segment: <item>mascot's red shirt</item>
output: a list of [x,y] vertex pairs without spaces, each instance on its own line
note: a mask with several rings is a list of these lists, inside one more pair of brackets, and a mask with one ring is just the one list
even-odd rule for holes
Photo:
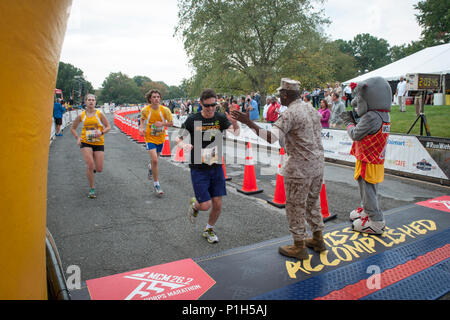
[[383,123],[378,132],[372,135],[365,136],[362,140],[353,142],[350,154],[355,156],[357,160],[368,163],[375,164],[384,164],[385,156],[385,150],[387,143],[389,135],[390,129],[390,123]]
[[357,160],[355,166],[355,181],[361,176],[366,181],[373,184],[379,183],[384,180],[384,167],[385,153],[390,130],[390,123],[384,122],[383,123],[379,130],[374,134],[365,136],[362,140],[353,142],[350,154],[355,156]]

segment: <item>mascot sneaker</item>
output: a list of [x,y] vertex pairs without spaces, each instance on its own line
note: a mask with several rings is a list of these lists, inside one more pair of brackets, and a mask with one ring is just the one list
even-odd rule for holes
[[352,225],[354,231],[360,232],[363,233],[381,235],[385,230],[385,221],[376,221],[370,220],[369,216],[365,216],[360,219],[355,220]]
[[351,221],[353,221],[357,219],[359,219],[367,215],[363,209],[364,208],[359,207],[358,208],[352,211],[349,216]]

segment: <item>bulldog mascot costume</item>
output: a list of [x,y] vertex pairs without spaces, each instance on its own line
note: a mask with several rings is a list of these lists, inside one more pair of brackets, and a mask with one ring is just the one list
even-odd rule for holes
[[350,154],[356,157],[355,172],[354,179],[358,182],[361,199],[361,206],[351,212],[349,217],[353,222],[353,230],[370,234],[382,234],[385,229],[384,216],[378,205],[378,184],[384,180],[384,164],[385,154],[390,128],[390,115],[392,96],[391,88],[387,81],[380,77],[374,77],[358,83],[351,83],[353,99],[351,104],[358,117],[351,111],[342,113],[341,116],[347,129],[347,133],[353,141]]

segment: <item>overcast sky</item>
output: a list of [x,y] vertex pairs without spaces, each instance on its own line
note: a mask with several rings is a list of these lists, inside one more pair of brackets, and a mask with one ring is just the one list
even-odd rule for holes
[[[183,79],[192,76],[181,39],[174,37],[174,29],[177,24],[177,0],[73,0],[71,12],[60,60],[73,65],[83,70],[87,80],[91,82],[95,88],[99,88],[110,72],[123,72],[129,76],[144,75],[156,81],[163,81],[168,85],[179,85]],[[421,30],[415,19],[413,6],[418,0],[374,0],[370,1],[340,0],[326,0],[324,6],[325,14],[332,22],[324,31],[332,40],[339,39],[350,40],[359,33],[369,33],[376,37],[386,39],[391,46],[408,43],[419,39]]]

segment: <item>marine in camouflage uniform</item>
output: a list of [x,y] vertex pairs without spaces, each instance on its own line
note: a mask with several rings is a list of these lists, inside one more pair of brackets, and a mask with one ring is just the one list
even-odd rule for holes
[[[290,231],[293,236],[294,244],[279,247],[279,252],[283,255],[300,259],[308,259],[309,257],[306,246],[310,247],[317,251],[322,251],[326,250],[322,235],[324,225],[320,208],[319,197],[323,181],[324,159],[321,137],[321,129],[320,116],[316,109],[300,100],[300,82],[283,77],[279,91],[282,104],[288,106],[287,110],[282,113],[280,117],[275,123],[271,131],[266,131],[251,121],[248,116],[238,111],[232,111],[232,117],[246,124],[262,138],[271,143],[280,140],[280,145],[284,146],[288,155],[282,168],[282,173],[285,179],[286,201],[286,213]],[[313,234],[311,239],[307,239],[306,225],[305,220],[309,225]]]
[[274,124],[284,135],[285,141],[285,148],[288,155],[286,162],[282,167],[282,174],[285,180],[286,200],[286,213],[289,225],[289,229],[293,236],[294,240],[306,240],[306,234],[305,219],[310,225],[312,232],[323,230],[324,226],[320,208],[319,197],[323,181],[324,161],[324,156],[321,138],[321,126],[319,113],[309,104],[305,103],[300,100],[296,100],[289,105],[287,109]]

